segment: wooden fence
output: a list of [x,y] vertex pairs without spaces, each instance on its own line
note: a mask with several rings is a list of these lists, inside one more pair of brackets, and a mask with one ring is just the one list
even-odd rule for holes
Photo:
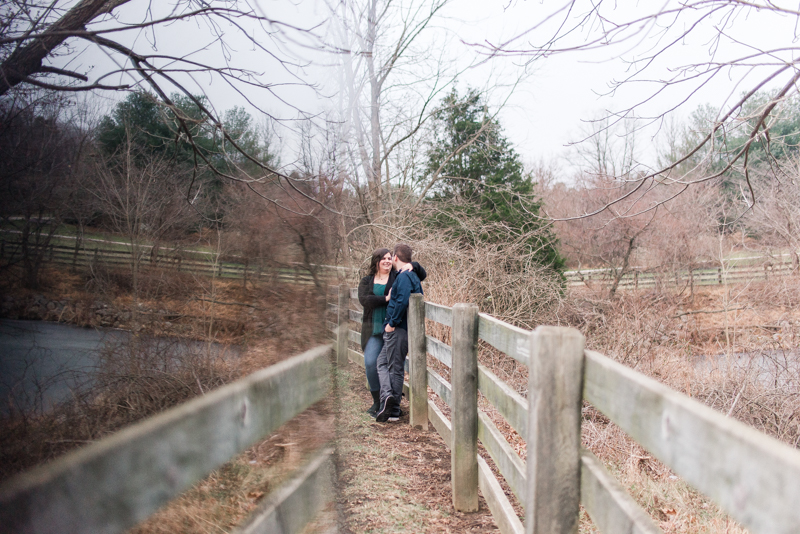
[[[409,307],[409,370],[408,391],[411,425],[427,429],[429,420],[451,450],[453,504],[457,510],[470,511],[477,508],[477,489],[481,491],[502,533],[569,534],[577,532],[580,503],[602,533],[661,533],[658,526],[591,452],[581,447],[581,412],[584,401],[590,403],[653,455],[752,532],[762,534],[788,534],[800,531],[800,452],[596,352],[584,350],[584,337],[575,329],[544,326],[528,332],[478,312],[476,305],[460,304],[450,307],[423,302],[421,295],[413,295]],[[362,321],[355,291],[341,285],[335,306],[339,323],[329,325],[336,333],[338,362],[350,360],[363,365],[363,356],[348,347],[348,340],[357,343],[361,334],[349,328],[349,321]],[[479,339],[529,367],[529,383],[527,400],[477,361]],[[477,408],[479,391],[527,443],[527,462],[521,459],[488,416]],[[479,439],[526,513],[523,525],[485,460],[476,452]],[[451,327],[452,347],[425,333],[425,319]],[[428,354],[450,368],[452,384],[427,367]],[[428,386],[449,408],[453,418],[449,421],[428,394]]]
[[[284,423],[327,395],[330,383],[329,364],[330,346],[322,346],[267,368],[142,422],[13,479],[0,486],[0,533],[121,533],[147,518],[161,506],[215,469],[275,430]],[[237,530],[239,534],[262,532],[298,533],[332,498],[331,447],[322,448],[282,486],[270,494]]]
[[[138,248],[137,259],[142,268],[155,267],[213,277],[257,280],[264,279],[276,279],[281,282],[308,284],[314,284],[314,278],[308,270],[301,267],[289,268],[265,268],[258,263],[248,264],[240,256],[219,255],[197,251],[164,249],[153,256],[151,246],[142,246]],[[44,261],[79,268],[96,267],[131,268],[134,250],[122,243],[116,245],[121,248],[114,249],[99,243],[88,242],[82,245],[77,240],[75,246],[52,244],[46,246],[44,250]],[[21,254],[18,243],[4,241],[0,241],[0,262],[11,263],[20,260]],[[321,266],[320,272],[330,271]]]
[[[776,256],[758,256],[726,260],[723,265],[707,265],[692,269],[651,269],[633,268],[622,276],[618,288],[623,289],[641,289],[661,286],[668,287],[697,286],[736,284],[758,280],[767,280],[780,276],[795,275],[799,273],[798,265],[793,262],[793,256],[788,253]],[[564,274],[570,287],[608,285],[613,281],[615,273],[610,269],[586,269],[567,271]]]

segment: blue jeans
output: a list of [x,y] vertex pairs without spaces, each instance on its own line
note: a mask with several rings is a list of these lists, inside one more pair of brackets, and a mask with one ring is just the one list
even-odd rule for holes
[[383,336],[380,334],[371,336],[368,340],[364,350],[364,357],[365,369],[370,391],[380,391],[380,384],[377,369],[377,359],[383,347],[384,343]]

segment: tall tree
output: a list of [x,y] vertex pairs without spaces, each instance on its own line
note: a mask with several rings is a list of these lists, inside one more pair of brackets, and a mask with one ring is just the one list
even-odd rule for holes
[[341,159],[347,167],[347,173],[358,195],[361,214],[370,224],[393,224],[382,217],[391,209],[384,193],[391,191],[390,181],[403,173],[404,162],[392,161],[404,148],[415,141],[430,116],[435,98],[453,78],[449,66],[441,64],[441,58],[431,57],[430,51],[442,47],[441,42],[432,47],[431,30],[441,11],[452,0],[344,0],[330,3],[334,22],[333,26],[335,45],[340,53],[340,93],[342,112]]
[[[463,98],[453,88],[434,116],[434,135],[427,153],[427,162],[424,171],[430,186],[426,193],[435,208],[433,224],[450,229],[462,238],[477,242],[525,241],[538,262],[561,269],[565,262],[556,249],[556,238],[540,215],[541,201],[534,195],[534,184],[530,176],[525,174],[520,158],[505,136],[497,119],[491,115],[480,93],[470,89]],[[476,229],[464,230],[463,219],[477,220],[481,223]]]
[[[193,160],[193,150],[172,112],[152,93],[141,89],[130,93],[114,107],[113,112],[103,118],[98,129],[98,140],[106,153],[112,154],[126,148],[128,141],[127,136],[132,136],[131,140],[140,150],[172,157],[180,161],[187,162]],[[223,111],[221,125],[214,124],[203,113],[201,108],[208,100],[200,94],[189,98],[174,92],[170,97],[190,126],[190,132],[194,143],[204,156],[230,173],[238,166],[250,168],[249,161],[236,147],[265,162],[271,162],[276,158],[269,150],[269,141],[256,128],[252,116],[244,108],[237,106]]]

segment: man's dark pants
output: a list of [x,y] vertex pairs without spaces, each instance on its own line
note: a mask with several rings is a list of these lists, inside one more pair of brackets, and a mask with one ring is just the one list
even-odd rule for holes
[[390,396],[394,397],[396,409],[394,415],[398,413],[403,390],[405,358],[408,352],[408,331],[397,327],[393,332],[383,332],[384,344],[377,360],[377,368],[380,384],[380,393],[381,407],[386,399]]

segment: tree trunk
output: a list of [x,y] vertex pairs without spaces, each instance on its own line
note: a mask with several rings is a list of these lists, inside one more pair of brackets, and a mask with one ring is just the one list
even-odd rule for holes
[[629,264],[629,260],[633,250],[634,249],[635,237],[629,238],[628,247],[624,257],[622,266],[618,269],[616,273],[609,292],[609,297],[614,298],[617,289],[622,278],[627,271]]

